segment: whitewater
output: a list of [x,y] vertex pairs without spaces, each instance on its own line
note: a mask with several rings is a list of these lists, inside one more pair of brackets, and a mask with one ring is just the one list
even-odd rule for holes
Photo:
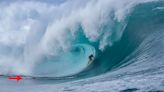
[[[86,0],[1,0],[0,3],[0,92],[17,92],[21,91],[26,92],[163,92],[164,90],[164,33],[164,0]],[[23,80],[18,82],[6,80],[8,76],[14,76],[19,75],[23,76]]]

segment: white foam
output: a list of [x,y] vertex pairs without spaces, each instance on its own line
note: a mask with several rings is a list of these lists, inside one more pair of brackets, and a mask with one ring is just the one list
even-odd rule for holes
[[[99,41],[100,45],[99,48],[104,50],[106,46],[111,46],[114,42],[119,40],[123,32],[119,30],[112,30],[113,24],[115,22],[121,23],[125,18],[126,14],[128,14],[131,9],[136,3],[141,2],[136,0],[132,1],[127,0],[123,1],[113,0],[89,0],[91,1],[85,0],[74,0],[66,1],[57,5],[55,4],[46,3],[41,1],[22,1],[18,0],[10,3],[7,1],[1,2],[0,7],[0,48],[1,46],[0,53],[0,61],[1,65],[0,70],[0,74],[7,74],[14,73],[29,74],[36,61],[43,55],[57,55],[64,51],[67,51],[71,45],[73,40],[75,40],[75,36],[78,30],[80,24],[86,37],[92,42]],[[104,31],[103,26],[108,24],[110,30]],[[111,39],[111,36],[115,33],[119,34]],[[20,72],[18,67],[25,67]],[[15,64],[9,64],[12,62],[18,62]]]

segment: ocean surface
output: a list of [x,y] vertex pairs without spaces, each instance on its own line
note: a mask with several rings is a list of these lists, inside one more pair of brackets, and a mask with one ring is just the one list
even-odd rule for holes
[[[1,0],[0,3],[0,92],[164,92],[164,0]],[[8,76],[14,76],[19,75],[23,76],[23,80],[19,81],[20,82],[8,80]]]

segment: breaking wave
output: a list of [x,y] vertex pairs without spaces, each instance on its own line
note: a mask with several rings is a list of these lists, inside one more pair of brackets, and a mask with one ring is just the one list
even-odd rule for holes
[[[36,77],[61,77],[72,76],[81,78],[94,76],[115,70],[117,70],[127,66],[135,61],[134,59],[139,55],[141,55],[139,51],[137,51],[144,47],[141,46],[146,44],[147,39],[154,40],[154,35],[160,33],[158,36],[163,36],[164,15],[164,5],[163,1],[141,0],[126,0],[122,1],[114,0],[74,0],[70,1],[63,1],[58,4],[48,3],[41,1],[18,1],[12,2],[2,1],[0,4],[0,69],[0,75],[20,75]],[[88,58],[92,55],[94,59]]]

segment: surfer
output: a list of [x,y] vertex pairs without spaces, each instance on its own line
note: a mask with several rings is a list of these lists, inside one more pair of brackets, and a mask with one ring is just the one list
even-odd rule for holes
[[90,65],[94,59],[94,57],[92,53],[89,57],[89,61],[88,64]]

